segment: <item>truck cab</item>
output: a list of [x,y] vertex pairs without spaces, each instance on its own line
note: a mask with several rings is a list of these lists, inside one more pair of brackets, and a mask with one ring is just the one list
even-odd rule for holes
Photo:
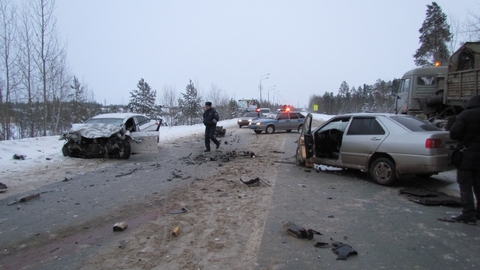
[[[395,110],[397,113],[417,115],[417,114],[424,113],[428,106],[425,102],[425,98],[435,96],[443,97],[443,93],[445,78],[447,71],[447,66],[440,66],[438,67],[424,67],[411,70],[405,73],[400,81],[396,81],[398,86],[396,95]],[[431,110],[435,110],[433,107]]]

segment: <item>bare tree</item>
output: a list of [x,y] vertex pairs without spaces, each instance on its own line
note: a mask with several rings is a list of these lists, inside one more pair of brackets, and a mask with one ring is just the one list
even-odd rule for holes
[[223,89],[219,88],[216,84],[212,84],[209,92],[207,95],[207,100],[205,101],[211,101],[222,119],[229,119],[232,117],[228,111],[229,103],[230,99]]
[[464,32],[466,36],[466,40],[469,41],[480,41],[480,15],[474,13],[470,11],[468,14],[468,17],[466,22],[464,26]]
[[168,114],[169,119],[169,124],[170,126],[174,125],[174,120],[175,116],[178,112],[178,95],[175,87],[173,86],[165,85],[164,84],[162,97],[160,103],[163,108]]
[[65,48],[59,43],[56,30],[56,19],[54,15],[55,5],[55,0],[35,0],[32,4],[30,11],[31,21],[33,25],[32,29],[36,38],[34,49],[36,53],[34,60],[40,77],[43,100],[43,136],[47,136],[47,126],[49,115],[48,105],[49,101],[54,101],[49,99],[50,96],[55,97],[57,93],[52,93],[53,89],[48,87],[58,86],[58,82],[51,81],[57,79],[63,82],[61,92],[64,88],[63,84],[68,90],[68,83],[65,83],[65,71]]
[[19,44],[19,57],[18,66],[21,76],[21,82],[23,91],[22,93],[27,104],[27,110],[25,113],[25,122],[27,122],[28,136],[31,137],[35,137],[38,123],[40,123],[40,119],[38,116],[38,110],[39,98],[35,90],[36,83],[35,79],[34,62],[34,49],[32,28],[30,24],[30,18],[28,10],[28,3],[24,2],[21,16],[18,34]]
[[17,55],[17,51],[15,47],[15,37],[14,39],[16,23],[16,8],[12,5],[8,5],[8,2],[4,1],[0,1],[0,55],[4,80],[4,87],[0,87],[0,103],[2,123],[2,127],[4,134],[4,139],[8,140],[12,138],[12,129],[11,125],[12,109],[12,96],[17,84],[16,79],[16,70],[15,68]]

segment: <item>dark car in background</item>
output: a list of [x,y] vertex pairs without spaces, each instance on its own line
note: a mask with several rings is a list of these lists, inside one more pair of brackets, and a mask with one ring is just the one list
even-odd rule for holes
[[254,130],[255,133],[259,134],[264,131],[269,134],[271,134],[277,131],[283,131],[290,132],[293,130],[301,130],[305,119],[304,115],[298,112],[293,112],[288,111],[284,112],[278,112],[274,118],[268,118],[255,120],[250,123],[249,128]]
[[404,175],[415,175],[419,177],[428,177],[437,173],[454,169],[448,165],[447,158],[448,148],[457,143],[449,138],[449,132],[440,129],[428,122],[408,115],[375,113],[359,113],[335,116],[315,129],[311,128],[312,114],[307,114],[304,127],[301,132],[296,155],[297,164],[311,167],[315,164],[320,164],[343,168],[358,169],[370,173],[371,178],[379,184],[384,185],[392,185],[396,180]]
[[238,118],[237,123],[240,129],[243,126],[248,126],[252,121],[257,119],[264,118],[264,116],[262,113],[258,112],[246,112],[242,117]]

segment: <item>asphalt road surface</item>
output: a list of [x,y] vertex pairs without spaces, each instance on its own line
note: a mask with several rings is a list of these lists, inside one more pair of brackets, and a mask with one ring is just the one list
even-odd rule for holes
[[[393,187],[380,186],[370,180],[368,174],[357,171],[317,171],[313,169],[300,168],[292,164],[285,164],[277,174],[281,176],[277,179],[263,235],[259,254],[257,258],[256,269],[480,269],[480,227],[456,223],[440,222],[437,218],[460,214],[461,208],[445,206],[427,206],[409,201],[403,195],[399,195],[399,189],[410,188],[441,190],[455,182],[454,173],[450,172],[425,179],[410,177],[401,180]],[[288,222],[292,222],[299,226],[319,231],[323,235],[315,235],[313,240],[297,239],[286,233],[282,225]],[[337,256],[330,248],[317,248],[313,246],[318,242],[328,243],[341,242],[349,245],[358,253],[343,260],[336,260]],[[296,136],[286,140],[285,149],[286,156],[290,156],[297,147],[294,143]]]

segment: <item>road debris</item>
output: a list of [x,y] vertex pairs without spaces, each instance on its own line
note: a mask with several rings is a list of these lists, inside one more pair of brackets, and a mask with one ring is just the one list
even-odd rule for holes
[[3,192],[7,191],[8,188],[7,185],[6,185],[2,183],[0,183],[0,193]]
[[313,239],[313,234],[322,235],[321,233],[312,229],[306,229],[302,227],[300,227],[291,222],[287,222],[287,223],[283,225],[283,228],[291,235],[297,238],[310,240]]
[[250,181],[243,181],[240,177],[240,181],[250,187],[257,186],[259,185],[260,179],[258,176],[257,178],[249,180]]
[[172,236],[176,237],[177,236],[179,235],[180,231],[179,226],[177,226],[177,228],[176,226],[172,232]]
[[116,223],[115,223],[113,227],[113,231],[122,231],[126,229],[127,227],[127,223],[124,221]]
[[333,246],[329,243],[323,242],[318,242],[314,244],[314,247],[321,248],[329,248]]
[[186,213],[188,210],[187,209],[182,207],[182,208],[171,211],[170,214],[179,214]]
[[135,168],[129,172],[123,174],[115,175],[115,177],[120,177],[132,174],[133,173],[139,169],[137,168]]
[[122,240],[118,243],[121,245],[117,246],[121,249],[124,249],[126,246],[126,241],[124,240]]
[[35,198],[38,198],[40,195],[40,193],[34,193],[36,194],[31,194],[23,196],[18,199],[18,202],[26,202],[31,200]]
[[14,154],[13,157],[13,159],[20,160],[25,160],[27,156],[25,155]]
[[346,260],[349,255],[356,255],[358,254],[350,245],[342,243],[343,242],[333,242],[332,244],[333,246],[332,251],[339,255],[337,257],[336,259],[339,260]]
[[444,205],[457,207],[461,207],[461,200],[459,197],[451,196],[441,192],[433,191],[425,189],[415,188],[408,188],[404,189],[400,189],[399,192],[400,195],[404,194],[408,195],[405,197],[410,201],[421,204],[428,205]]

